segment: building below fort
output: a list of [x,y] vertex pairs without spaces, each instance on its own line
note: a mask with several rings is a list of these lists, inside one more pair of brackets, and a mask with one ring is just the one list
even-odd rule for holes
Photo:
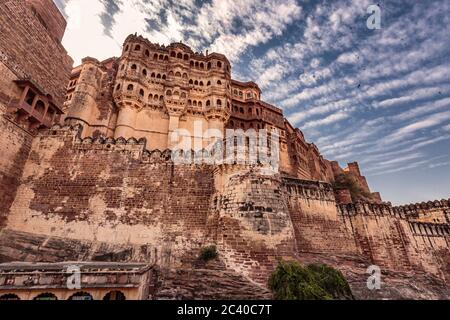
[[[337,162],[325,159],[313,143],[307,142],[301,130],[292,126],[279,108],[263,101],[261,90],[255,82],[242,82],[232,79],[232,66],[224,55],[217,53],[197,53],[183,43],[159,45],[135,34],[125,39],[121,57],[101,61],[86,57],[80,66],[72,69],[73,62],[61,44],[65,28],[65,20],[52,1],[8,0],[0,4],[0,134],[2,156],[0,160],[0,299],[266,299],[271,298],[266,281],[281,259],[326,263],[341,270],[348,280],[356,297],[360,299],[450,299],[450,199],[395,207],[382,201],[380,194],[371,190],[357,163],[341,168]],[[368,290],[366,269],[375,265],[381,269],[382,285],[380,290]],[[81,288],[70,289],[67,285],[73,266],[81,270]],[[218,258],[207,263],[199,258],[200,252],[209,245],[217,248]],[[180,155],[192,161],[177,162]],[[218,160],[215,155],[232,155]]]

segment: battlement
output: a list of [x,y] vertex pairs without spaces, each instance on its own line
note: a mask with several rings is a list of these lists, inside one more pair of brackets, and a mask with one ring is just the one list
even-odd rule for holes
[[419,203],[394,207],[389,203],[376,204],[370,203],[361,203],[339,204],[338,209],[339,214],[343,216],[354,216],[358,215],[375,216],[391,216],[402,219],[419,223],[432,223],[449,224],[450,206],[449,207],[450,200],[441,199],[443,200],[439,200]]
[[283,183],[287,190],[290,195],[300,196],[305,198],[324,201],[335,201],[333,189],[331,184],[323,182],[317,181],[305,180],[289,177],[283,177]]

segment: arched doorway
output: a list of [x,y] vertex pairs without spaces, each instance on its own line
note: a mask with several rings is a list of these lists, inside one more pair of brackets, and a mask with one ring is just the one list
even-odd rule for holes
[[9,301],[20,300],[20,299],[17,295],[13,294],[5,294],[1,296],[0,295],[0,300],[3,301],[7,301],[5,300]]
[[120,291],[112,291],[108,293],[107,293],[103,299],[104,300],[126,300],[126,298],[124,294]]
[[53,301],[58,300],[56,296],[54,294],[50,293],[42,293],[35,297],[33,300],[40,301]]
[[74,294],[67,300],[75,300],[82,301],[93,300],[93,296],[86,292],[78,292]]

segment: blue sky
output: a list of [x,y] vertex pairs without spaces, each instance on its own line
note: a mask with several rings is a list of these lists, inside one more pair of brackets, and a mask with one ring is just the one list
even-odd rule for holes
[[306,1],[284,0],[217,0],[210,1],[188,0],[54,0],[68,19],[68,28],[63,43],[77,64],[85,55],[102,59],[120,55],[121,45],[128,34],[138,32],[153,42],[163,44],[181,40],[197,51],[216,51],[226,54],[233,64],[233,78],[240,80],[253,80],[259,83],[263,91],[263,99],[283,108],[287,118],[304,132],[308,140],[317,144],[325,157],[339,161],[343,165],[352,161],[359,161],[372,189],[381,192],[384,199],[399,204],[446,198],[450,198],[450,0],[427,1],[401,0],[377,1],[381,9],[381,30],[369,30],[366,24],[368,7],[374,3],[364,0]]

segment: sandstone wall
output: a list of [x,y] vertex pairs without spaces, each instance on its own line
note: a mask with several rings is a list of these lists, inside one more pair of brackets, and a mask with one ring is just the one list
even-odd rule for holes
[[365,256],[369,258],[372,263],[386,269],[407,272],[423,272],[432,274],[442,279],[448,279],[450,272],[450,260],[449,249],[450,229],[448,224],[427,223],[411,220],[410,213],[398,208],[393,208],[389,205],[350,204],[340,206],[339,211],[346,226],[353,235],[358,246]]
[[0,144],[3,146],[2,153],[0,157],[0,229],[4,226],[5,220],[10,206],[15,198],[16,192],[20,182],[20,177],[31,147],[31,142],[33,138],[30,134],[9,120],[4,115],[4,107],[0,102]]
[[[275,268],[280,258],[293,258],[295,254],[295,236],[287,205],[284,199],[282,180],[278,175],[265,175],[257,169],[244,169],[229,176],[222,192],[216,195],[217,233],[217,243],[226,262],[227,267],[236,270],[255,281],[265,284],[269,275]],[[228,174],[220,170],[216,175]]]
[[58,105],[62,107],[65,98],[65,89],[69,80],[71,69],[73,62],[65,50],[60,43],[48,29],[46,29],[42,23],[32,11],[30,7],[25,4],[25,0],[6,0],[0,2],[0,61],[7,65],[19,78],[30,78],[45,92],[50,94]]
[[352,236],[345,227],[337,212],[333,191],[330,185],[325,183],[310,181],[305,181],[289,178],[284,178],[284,184],[286,189],[288,206],[295,232],[298,253],[327,253],[336,255],[343,254],[359,254]]
[[83,241],[93,244],[106,243],[119,246],[147,246],[161,264],[169,264],[191,248],[200,248],[207,233],[207,217],[211,195],[214,191],[213,176],[209,166],[175,166],[167,160],[170,154],[152,153],[145,151],[145,140],[94,140],[90,138],[81,140],[79,136],[80,127],[59,129],[56,127],[34,139],[29,159],[25,167],[20,186],[8,217],[7,231],[20,231],[26,233]]

